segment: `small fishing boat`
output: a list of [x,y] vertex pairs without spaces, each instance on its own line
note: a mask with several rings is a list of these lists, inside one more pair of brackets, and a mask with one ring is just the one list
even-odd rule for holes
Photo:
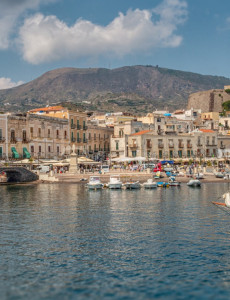
[[169,179],[169,185],[172,186],[180,186],[181,183],[176,180],[175,176],[171,176]]
[[111,175],[110,178],[110,180],[107,185],[109,189],[121,189],[122,187],[122,183],[120,179],[120,176],[118,175]]
[[200,180],[196,179],[190,179],[188,183],[187,184],[188,186],[195,187],[200,187],[201,185],[201,184]]
[[157,188],[157,183],[152,180],[154,179],[151,178],[149,179],[144,183],[143,182],[143,187],[146,189],[150,189]]
[[216,178],[224,178],[225,174],[222,172],[219,172],[215,173]]
[[8,180],[6,173],[3,171],[4,172],[0,172],[0,183],[6,183]]
[[126,189],[140,189],[141,185],[140,185],[139,181],[134,182],[130,181],[131,182],[126,182],[124,185]]
[[102,189],[104,185],[102,184],[99,176],[91,176],[88,183],[87,184],[88,189],[94,189],[94,190],[98,189]]
[[157,182],[157,186],[160,187],[169,187],[169,183],[165,182]]
[[196,175],[195,173],[195,178],[198,179],[204,179],[204,174],[202,173],[197,173]]
[[220,207],[221,207],[225,208],[229,210],[230,208],[230,192],[226,192],[228,193],[224,193],[222,196],[222,197],[225,201],[224,203],[222,202],[211,202],[214,204]]

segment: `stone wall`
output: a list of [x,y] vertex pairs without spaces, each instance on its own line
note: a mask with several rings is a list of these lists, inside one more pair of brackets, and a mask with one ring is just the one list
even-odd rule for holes
[[39,179],[37,175],[34,173],[22,167],[2,167],[1,169],[0,167],[0,172],[4,171],[7,175],[8,180],[7,182],[23,183],[36,181],[37,180]]
[[188,101],[188,107],[186,108],[191,109],[191,108],[195,109],[201,109],[203,113],[204,112],[222,112],[222,103],[223,103],[230,100],[230,95],[227,93],[222,89],[217,89],[219,90],[211,90],[194,93],[189,96]]

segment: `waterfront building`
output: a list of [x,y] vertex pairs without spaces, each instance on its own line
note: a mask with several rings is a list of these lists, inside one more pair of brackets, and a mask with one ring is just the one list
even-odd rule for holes
[[108,158],[110,151],[110,140],[113,133],[113,127],[105,126],[99,126],[91,123],[90,121],[88,124],[88,138],[86,155],[91,158],[98,161],[101,160]]
[[[2,146],[5,158],[19,159],[26,158],[59,158],[66,154],[70,153],[69,138],[69,127],[67,119],[56,118],[35,114],[10,114],[5,117],[5,126],[7,126],[7,130],[5,130],[4,145]],[[4,132],[4,128],[0,124],[0,131]]]
[[174,134],[165,134],[159,135],[155,134],[153,130],[146,130],[135,133],[128,136],[128,147],[127,156],[132,157],[144,157],[148,159],[150,158],[165,159],[172,159],[179,158],[177,159],[188,158],[206,158],[217,157],[217,132],[210,130],[205,130],[196,130],[188,133]]
[[8,129],[7,131],[8,125],[8,114],[0,114],[0,159],[8,159]]

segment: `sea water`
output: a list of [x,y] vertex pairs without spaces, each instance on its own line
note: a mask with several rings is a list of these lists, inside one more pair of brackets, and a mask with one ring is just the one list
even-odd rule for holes
[[1,299],[201,299],[230,299],[230,214],[211,204],[230,188],[228,183],[204,183],[201,188],[192,188],[183,183],[181,187],[159,188],[152,190],[116,190],[88,191],[83,184],[53,184],[1,186],[0,205],[0,283]]

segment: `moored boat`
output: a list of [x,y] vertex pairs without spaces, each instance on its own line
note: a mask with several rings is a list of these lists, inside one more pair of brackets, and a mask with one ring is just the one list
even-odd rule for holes
[[215,173],[216,178],[224,178],[225,174],[222,172],[219,172]]
[[175,177],[176,176],[171,176],[169,179],[169,185],[172,186],[180,186],[180,182],[177,181]]
[[137,182],[127,182],[123,185],[127,188],[125,189],[140,189],[141,185],[140,185],[139,181],[135,181]]
[[120,179],[120,176],[118,175],[111,175],[110,177],[110,181],[108,183],[108,185],[107,185],[109,189],[121,189],[122,187],[122,183]]
[[146,189],[150,189],[157,188],[157,183],[152,180],[154,179],[151,178],[149,179],[144,183],[143,182],[143,187]]
[[167,182],[157,182],[157,186],[160,187],[169,187],[169,183]]
[[190,179],[188,183],[187,184],[188,186],[195,187],[200,187],[201,185],[201,184],[200,180],[196,179]]
[[91,176],[88,183],[87,184],[88,189],[102,189],[104,185],[102,184],[99,176]]

